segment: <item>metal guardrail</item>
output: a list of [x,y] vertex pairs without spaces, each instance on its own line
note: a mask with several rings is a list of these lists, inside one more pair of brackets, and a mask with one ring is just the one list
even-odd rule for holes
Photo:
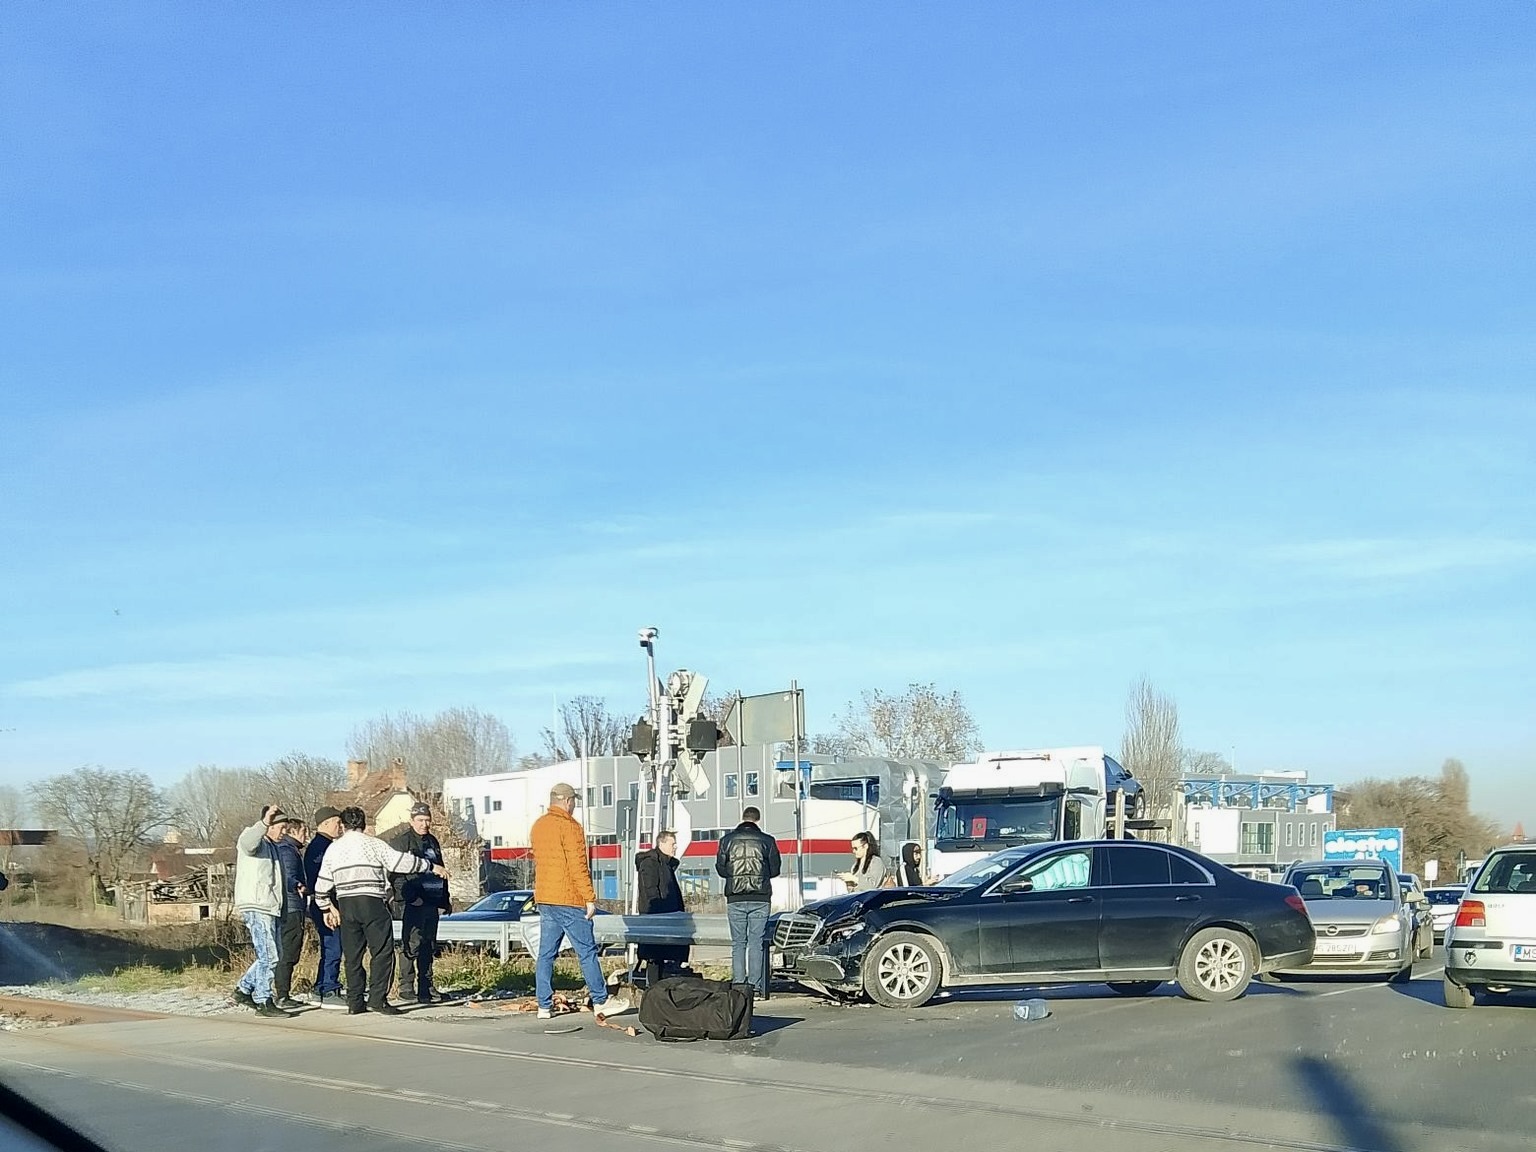
[[[731,942],[727,916],[683,912],[632,916],[600,914],[593,919],[594,936],[600,945],[627,945],[631,944],[729,946]],[[515,946],[536,954],[539,942],[539,916],[533,915],[513,921],[439,921],[438,940],[445,943],[476,943],[494,945],[499,955],[506,957]],[[400,921],[394,921],[396,939],[400,934]]]

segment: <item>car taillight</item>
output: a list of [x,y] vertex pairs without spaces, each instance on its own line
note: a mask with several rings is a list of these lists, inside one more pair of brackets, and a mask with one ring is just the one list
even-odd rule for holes
[[1458,907],[1454,923],[1454,927],[1481,928],[1486,927],[1486,918],[1484,902],[1473,900],[1463,900]]
[[1309,918],[1309,912],[1306,904],[1302,897],[1296,894],[1290,894],[1285,897],[1285,903],[1294,910],[1298,911]]

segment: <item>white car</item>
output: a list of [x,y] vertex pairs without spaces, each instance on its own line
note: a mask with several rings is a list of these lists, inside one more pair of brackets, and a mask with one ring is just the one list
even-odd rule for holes
[[1441,943],[1456,914],[1456,909],[1465,891],[1465,885],[1448,885],[1429,888],[1424,892],[1431,909],[1434,939],[1436,944]]
[[1478,992],[1499,996],[1517,988],[1536,988],[1536,845],[1516,844],[1493,849],[1459,902],[1454,920],[1447,931],[1443,995],[1446,1007],[1465,1008],[1473,1006]]

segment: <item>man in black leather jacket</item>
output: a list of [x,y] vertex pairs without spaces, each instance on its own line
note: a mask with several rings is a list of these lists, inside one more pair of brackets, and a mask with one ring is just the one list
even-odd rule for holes
[[758,808],[749,806],[743,810],[743,820],[737,827],[722,837],[718,847],[715,868],[723,879],[732,944],[732,983],[750,983],[760,995],[766,995],[768,974],[765,970],[766,931],[771,899],[771,880],[781,873],[781,855],[776,840],[757,827],[762,815]]

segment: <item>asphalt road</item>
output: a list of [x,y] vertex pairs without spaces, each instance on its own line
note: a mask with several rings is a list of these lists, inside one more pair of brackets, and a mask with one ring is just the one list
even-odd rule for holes
[[1423,978],[1404,986],[1338,981],[1258,986],[1238,1003],[1207,1005],[1184,1000],[1170,986],[1155,996],[1129,1001],[1095,988],[1048,991],[1053,1016],[1031,1024],[1013,1020],[1010,996],[949,998],[912,1014],[830,1004],[799,996],[776,997],[759,1012],[759,1036],[733,1044],[668,1045],[599,1028],[586,1016],[579,1032],[552,1036],[531,1016],[433,1008],[395,1019],[312,1013],[284,1023],[243,1016],[86,1025],[0,1036],[4,1080],[121,1150],[265,1149],[376,1152],[532,1148],[545,1152],[653,1148],[860,1150],[1031,1148],[1032,1152],[1144,1152],[1148,1150],[1361,1149],[1389,1152],[1528,1149],[1536,1110],[1536,995],[1458,1013],[1440,1006],[1437,970],[1423,964]]

